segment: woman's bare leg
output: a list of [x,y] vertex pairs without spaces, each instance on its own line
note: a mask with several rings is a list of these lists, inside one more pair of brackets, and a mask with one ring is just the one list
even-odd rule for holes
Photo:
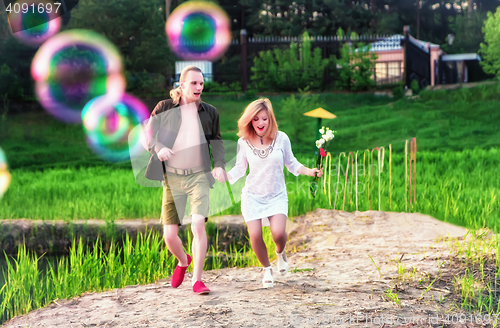
[[276,214],[276,215],[269,217],[270,224],[270,228],[272,235],[274,241],[276,245],[276,253],[282,253],[285,248],[287,240],[286,225],[287,217],[283,214]]
[[252,248],[263,267],[269,267],[270,265],[269,259],[266,246],[263,240],[262,233],[262,224],[260,218],[259,220],[255,220],[247,222],[247,225],[250,237],[251,244]]

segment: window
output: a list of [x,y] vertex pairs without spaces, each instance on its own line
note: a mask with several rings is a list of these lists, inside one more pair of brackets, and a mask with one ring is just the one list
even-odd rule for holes
[[404,72],[403,64],[400,60],[395,62],[379,62],[375,64],[375,83],[379,85],[382,84],[395,84],[401,82],[403,79],[403,70]]

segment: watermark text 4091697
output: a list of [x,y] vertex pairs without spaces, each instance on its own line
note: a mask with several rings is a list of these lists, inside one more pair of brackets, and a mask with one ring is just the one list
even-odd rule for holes
[[[41,14],[46,13],[52,13],[53,9],[53,5],[50,3],[39,3],[36,5],[33,3],[29,4],[25,2],[23,3],[17,2],[13,4],[9,3],[6,10],[9,14],[13,12],[17,14],[20,13],[35,13],[37,12]],[[54,12],[58,14],[61,4],[62,3],[55,2],[54,5]]]
[[[10,25],[13,33],[15,33],[33,28],[48,23],[48,21],[55,19],[62,16],[74,8],[78,4],[79,0],[54,0],[56,1],[48,0],[3,0],[4,9],[8,16]],[[39,15],[38,19],[29,19],[23,20],[23,24],[20,26],[12,23],[12,18],[18,15]]]

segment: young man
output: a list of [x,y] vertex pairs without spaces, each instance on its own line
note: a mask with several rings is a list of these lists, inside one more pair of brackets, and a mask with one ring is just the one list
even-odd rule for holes
[[[148,149],[152,155],[145,174],[148,179],[163,180],[163,196],[161,222],[164,226],[164,237],[167,247],[179,262],[172,276],[171,286],[177,288],[183,281],[186,269],[193,260],[193,292],[206,295],[210,291],[201,280],[203,267],[207,249],[207,239],[205,227],[209,211],[209,191],[216,179],[220,182],[225,182],[224,159],[224,151],[220,131],[218,112],[215,107],[201,101],[204,80],[201,70],[194,66],[188,66],[182,72],[180,78],[180,86],[170,92],[171,99],[159,102],[153,111],[150,119],[146,125],[146,131],[149,136]],[[193,259],[184,250],[178,232],[184,215],[187,199],[189,195],[191,209],[193,240],[192,249]],[[211,162],[210,147],[215,168],[211,172]]]

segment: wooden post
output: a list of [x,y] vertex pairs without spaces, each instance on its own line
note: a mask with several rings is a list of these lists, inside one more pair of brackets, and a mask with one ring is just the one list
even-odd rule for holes
[[403,62],[404,72],[403,77],[404,85],[408,86],[407,75],[408,69],[407,64],[407,60],[406,56],[407,54],[406,48],[407,50],[407,44],[409,41],[409,34],[410,28],[407,24],[405,27],[404,25],[404,33],[403,52]]
[[242,81],[242,92],[245,93],[247,89],[247,33],[246,29],[242,29],[240,32],[241,55],[241,59]]
[[169,16],[170,12],[170,8],[171,0],[166,0],[165,5],[165,9],[166,21],[168,21]]
[[[166,68],[166,72],[167,78],[165,82],[168,87],[173,88],[173,83],[175,80],[175,76],[172,71],[172,65],[170,64],[168,64]],[[171,0],[165,0],[165,13],[166,21],[167,23],[169,18],[170,12]],[[167,93],[168,95],[168,91],[167,89]],[[174,76],[174,78],[171,77]]]
[[420,0],[417,0],[417,39],[421,40],[420,39],[420,34],[419,36],[420,28]]

